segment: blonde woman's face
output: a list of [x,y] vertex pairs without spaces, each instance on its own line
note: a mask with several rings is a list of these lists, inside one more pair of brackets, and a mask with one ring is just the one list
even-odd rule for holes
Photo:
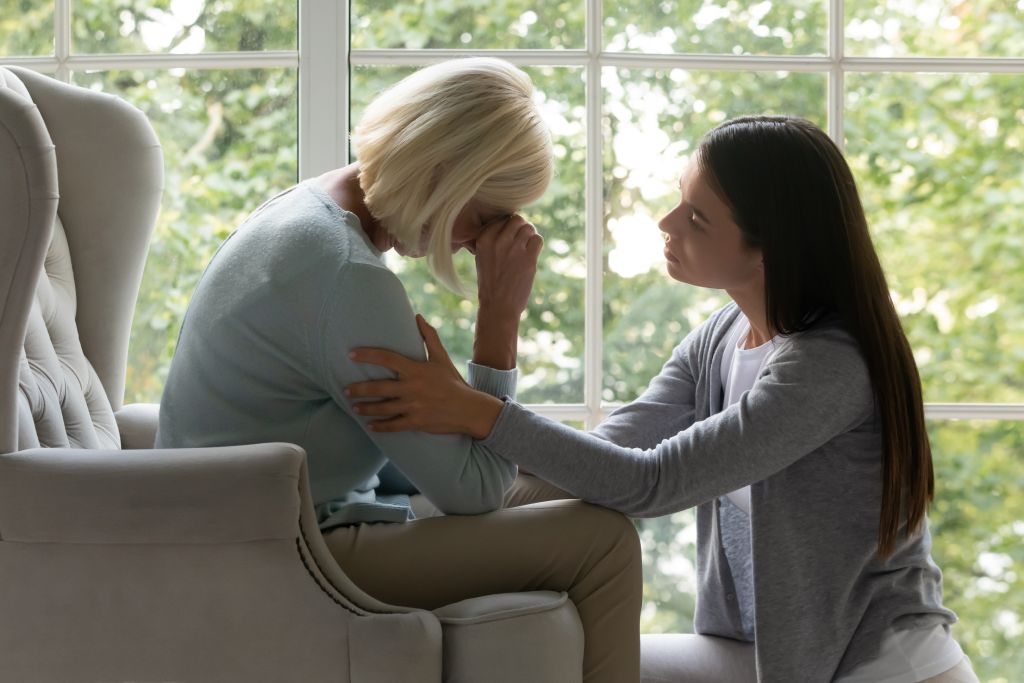
[[511,214],[507,211],[495,209],[485,205],[477,199],[473,199],[464,206],[455,220],[452,231],[451,242],[452,254],[464,248],[475,254],[475,242],[486,226],[496,221],[505,219]]
[[[462,209],[453,223],[451,239],[451,250],[453,254],[464,248],[475,254],[475,244],[478,237],[489,224],[499,220],[504,220],[511,214],[506,211],[492,209],[475,199],[467,203]],[[420,232],[420,241],[415,250],[400,242],[393,242],[394,249],[402,256],[419,257],[426,255],[429,247],[431,231],[428,226]]]

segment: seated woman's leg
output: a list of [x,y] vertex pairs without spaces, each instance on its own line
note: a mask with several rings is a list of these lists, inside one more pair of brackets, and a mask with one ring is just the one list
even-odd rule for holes
[[520,472],[510,488],[505,494],[503,507],[507,508],[520,506],[544,501],[575,498],[576,497],[546,481],[528,473]]
[[692,634],[649,634],[641,637],[641,683],[754,683],[757,679],[753,644],[717,637]]
[[428,610],[471,597],[500,593],[539,590],[566,591],[575,604],[584,629],[584,680],[588,683],[626,683],[639,680],[639,616],[642,600],[642,578],[639,542],[633,523],[621,514],[575,500],[559,500],[505,509],[479,516],[453,516],[419,519],[403,524],[370,524],[334,529],[325,534],[325,541],[340,565],[355,583],[379,600]]
[[[520,473],[505,495],[502,508],[515,507],[544,501],[575,498],[571,494],[541,479],[529,474]],[[415,518],[420,519],[442,516],[441,512],[423,495],[418,493],[410,496],[410,502]]]

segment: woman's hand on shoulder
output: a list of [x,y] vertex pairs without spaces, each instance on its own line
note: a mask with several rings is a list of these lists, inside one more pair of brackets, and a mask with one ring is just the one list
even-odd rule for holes
[[478,296],[481,309],[498,316],[506,316],[518,323],[519,317],[526,308],[532,288],[539,255],[543,246],[543,239],[534,226],[517,213],[488,225],[477,239],[475,245],[475,252],[478,281]]
[[501,400],[472,388],[463,379],[451,361],[435,329],[418,314],[416,320],[428,352],[428,361],[420,362],[388,350],[364,347],[353,349],[349,355],[356,362],[375,364],[390,369],[396,374],[395,378],[349,384],[344,391],[353,401],[353,411],[360,416],[375,418],[367,423],[370,430],[376,432],[418,431],[437,434],[462,433],[481,439],[488,437],[503,406]]

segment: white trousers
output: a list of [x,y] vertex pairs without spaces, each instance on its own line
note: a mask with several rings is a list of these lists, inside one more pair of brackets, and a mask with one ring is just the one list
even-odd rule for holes
[[[641,683],[757,683],[754,650],[753,644],[717,637],[692,634],[650,634],[641,636]],[[968,658],[964,657],[954,668],[928,679],[920,683],[979,683]]]

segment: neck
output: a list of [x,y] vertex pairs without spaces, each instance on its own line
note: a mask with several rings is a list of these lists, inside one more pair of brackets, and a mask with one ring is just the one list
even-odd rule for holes
[[359,162],[325,173],[319,177],[318,181],[323,188],[341,208],[356,215],[364,232],[371,243],[381,252],[389,250],[394,245],[391,237],[380,223],[371,213],[365,203],[365,197],[359,182]]
[[746,289],[726,290],[744,314],[750,324],[750,330],[742,345],[745,349],[755,348],[771,340],[773,336],[770,331],[767,323],[766,308],[764,291],[763,286]]

